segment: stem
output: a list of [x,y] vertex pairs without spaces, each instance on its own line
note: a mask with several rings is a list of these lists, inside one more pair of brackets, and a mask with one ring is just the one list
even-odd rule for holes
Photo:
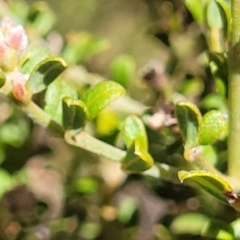
[[221,38],[221,32],[219,28],[214,28],[210,30],[209,42],[210,50],[213,51],[218,52],[222,52],[222,45],[220,40]]
[[240,57],[240,47],[239,43],[240,37],[240,0],[232,0],[232,26],[230,35],[229,48],[228,56],[227,56],[229,76],[228,75],[229,103],[229,127],[228,150],[228,171],[230,176],[240,179],[240,171],[239,173],[240,165],[240,103]]
[[56,122],[52,120],[50,116],[49,116],[37,105],[32,101],[28,102],[30,103],[25,104],[21,104],[20,107],[34,122],[40,125],[58,135],[62,136],[64,135],[64,131],[62,127]]
[[103,142],[93,137],[84,131],[83,131],[78,134],[74,136],[72,136],[67,130],[65,134],[65,139],[67,143],[72,145],[86,150],[90,152],[98,155],[107,159],[109,159],[113,161],[119,162],[125,157],[126,153],[126,152],[122,150]]
[[232,0],[232,26],[230,34],[230,45],[234,46],[239,43],[240,31],[240,17],[239,13],[240,9],[240,1],[238,0]]

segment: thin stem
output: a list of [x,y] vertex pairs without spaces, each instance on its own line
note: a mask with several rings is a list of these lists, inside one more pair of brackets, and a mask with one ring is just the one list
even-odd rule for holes
[[114,161],[119,162],[125,157],[126,153],[126,152],[122,150],[110,145],[95,138],[88,134],[87,132],[83,131],[78,134],[74,136],[73,136],[67,131],[66,130],[65,137],[66,142],[72,145],[86,150],[105,158]]
[[222,46],[220,38],[221,40],[221,32],[219,28],[214,28],[212,29],[211,29],[209,37],[209,46],[211,51],[220,52],[222,52]]
[[229,47],[228,58],[228,69],[229,73],[228,80],[229,97],[228,101],[229,105],[229,127],[228,150],[228,172],[230,176],[240,179],[240,171],[239,173],[240,165],[240,66],[240,47],[239,43],[240,35],[240,0],[232,0],[232,27],[230,35]]
[[64,131],[62,127],[56,122],[52,120],[50,116],[49,116],[37,105],[32,101],[28,102],[30,103],[25,104],[21,104],[20,107],[34,122],[42,126],[47,129],[48,129],[57,135],[63,136],[64,135]]
[[230,36],[230,43],[233,47],[234,46],[239,43],[240,35],[240,13],[239,15],[240,7],[240,0],[232,0],[232,24]]

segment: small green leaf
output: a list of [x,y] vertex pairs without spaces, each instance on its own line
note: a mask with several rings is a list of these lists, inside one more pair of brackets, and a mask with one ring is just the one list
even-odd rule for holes
[[124,94],[125,94],[125,92],[124,88],[120,85],[114,82],[110,81],[105,81],[95,85],[92,87],[83,95],[81,100],[85,103],[88,109],[89,113],[89,120],[91,120],[96,117],[101,110],[102,110],[112,102]]
[[188,9],[191,13],[194,19],[198,22],[203,22],[204,18],[204,10],[203,12],[204,8],[203,1],[201,0],[184,0],[184,3]]
[[220,9],[218,5],[215,0],[210,0],[207,7],[207,23],[209,27],[209,28],[214,29],[222,29],[224,24],[223,21],[221,14]]
[[33,69],[27,82],[27,88],[33,92],[31,93],[37,93],[42,91],[47,88],[48,85],[54,80],[66,69],[67,65],[65,61],[61,58],[57,57],[50,57],[42,61]]
[[186,234],[193,235],[201,235],[202,230],[206,224],[206,223],[210,222],[210,219],[206,216],[202,214],[198,213],[188,213],[180,215],[176,217],[175,217],[170,226],[170,229],[173,234],[178,235],[182,235]]
[[63,113],[63,124],[64,128],[70,131],[74,135],[81,131],[84,126],[85,126],[87,118],[87,109],[85,105],[82,101],[78,100],[75,100],[69,97],[64,97],[62,101]]
[[40,1],[38,1],[30,5],[30,7],[27,18],[27,24],[28,22],[32,31],[32,29],[40,36],[42,36],[46,35],[53,26],[55,21],[55,16],[54,14],[50,9],[46,2]]
[[20,65],[20,69],[23,74],[31,74],[35,67],[42,61],[46,59],[51,56],[50,51],[46,48],[39,44],[37,45],[30,45],[28,48],[26,53],[21,60]]
[[227,96],[227,88],[226,84],[222,79],[215,76],[216,89],[219,94],[220,95],[224,97]]
[[194,104],[187,102],[178,102],[176,106],[176,115],[181,134],[185,142],[185,147],[190,148],[196,146],[198,143],[198,132],[199,126],[201,122],[201,114],[199,110]]
[[218,140],[222,133],[226,127],[226,122],[222,113],[218,111],[214,110],[207,112],[202,118],[202,122],[199,129],[199,142],[201,145],[205,145],[212,144],[217,140]]
[[126,171],[131,171],[135,172],[142,171],[149,169],[153,164],[153,160],[149,153],[148,152],[148,142],[145,128],[143,122],[137,116],[131,115],[133,116],[128,116],[123,123],[122,132],[125,143],[128,149],[126,157],[122,160],[122,169]]
[[147,150],[148,148],[148,142],[145,127],[141,119],[138,117],[134,115],[129,115],[125,120],[122,127],[122,132],[125,143],[128,149],[129,148],[132,146],[136,139],[138,139],[138,144],[140,145],[141,149]]
[[204,98],[201,100],[201,106],[207,109],[216,109],[222,112],[226,112],[227,110],[226,100],[220,95],[215,93],[210,93],[212,94],[209,94]]
[[234,232],[235,239],[240,239],[240,218],[237,218],[235,221],[231,222],[230,226],[231,226]]
[[217,2],[224,12],[226,18],[227,26],[227,30],[226,32],[228,37],[230,34],[232,23],[231,8],[230,4],[231,6],[231,1],[225,0],[214,0]]
[[96,120],[96,128],[97,134],[103,136],[110,135],[114,132],[118,130],[120,122],[116,113],[108,109],[104,110],[98,115],[98,116]]
[[218,158],[217,154],[213,146],[211,145],[201,145],[197,147],[201,148],[200,149],[200,151],[204,159],[212,165],[216,165]]
[[221,53],[214,52],[210,52],[208,53],[209,61],[209,65],[211,72],[214,77],[215,80],[218,93],[225,97],[227,92],[227,88],[228,70],[226,56],[225,54]]
[[118,219],[121,223],[125,223],[125,224],[129,222],[133,216],[133,215],[137,210],[137,204],[135,199],[131,197],[126,197],[128,198],[124,198],[120,203],[118,209]]
[[220,176],[211,172],[210,172],[203,170],[198,170],[194,171],[179,171],[178,176],[181,182],[182,182],[189,179],[201,186],[204,190],[226,203],[228,203],[228,202],[225,196],[226,193],[232,192],[232,189],[228,182]]
[[146,170],[152,167],[154,162],[151,156],[146,150],[142,149],[141,149],[140,145],[137,140],[136,140],[130,148],[128,148],[127,154],[122,161],[122,170],[126,171],[127,172],[141,172]]
[[173,221],[170,226],[170,230],[176,235],[189,235],[200,236],[204,237],[208,239],[212,239],[221,240],[226,239],[231,240],[235,239],[234,236],[232,228],[226,223],[222,221],[215,219],[210,219],[206,216],[202,214],[198,213],[187,213],[176,217]]
[[129,84],[130,81],[133,80],[135,73],[135,62],[133,58],[130,55],[122,54],[118,56],[113,60],[113,61],[110,68],[110,78],[121,85],[126,88]]
[[226,55],[223,53],[214,52],[210,51],[209,53],[208,51],[209,62],[211,63],[213,62],[215,66],[212,70],[210,64],[210,68],[212,72],[216,77],[216,75],[222,79],[226,81],[227,81],[228,73],[228,69]]
[[198,146],[191,148],[185,148],[184,151],[184,158],[188,161],[196,164],[200,169],[203,168],[204,170],[204,163],[210,163],[211,165],[215,165],[218,159],[216,152],[212,145],[198,145]]
[[231,240],[235,240],[234,236],[234,232],[232,228],[225,222],[215,219],[212,220],[207,222],[202,230],[202,231],[201,235],[206,237],[209,239],[223,240],[224,239]]
[[66,81],[63,79],[59,78],[50,84],[47,89],[46,92],[44,102],[45,100],[44,111],[47,113],[51,116],[53,120],[62,125],[63,123],[63,118],[62,99],[65,97],[69,97],[72,99],[77,99],[78,95],[77,90]]

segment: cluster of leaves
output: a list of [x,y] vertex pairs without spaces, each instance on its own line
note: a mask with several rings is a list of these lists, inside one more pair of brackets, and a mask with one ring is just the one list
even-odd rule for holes
[[[90,73],[83,67],[91,58],[109,47],[108,41],[98,38],[87,32],[69,33],[64,44],[56,50],[55,41],[62,37],[56,35],[52,44],[48,41],[54,21],[54,15],[44,2],[36,2],[29,7],[23,2],[9,4],[1,3],[15,18],[23,24],[32,42],[42,42],[45,44],[31,44],[20,58],[17,70],[27,78],[26,84],[20,86],[20,91],[16,91],[16,86],[9,84],[10,71],[2,71],[0,76],[2,84],[0,91],[4,98],[0,106],[4,111],[0,128],[0,195],[2,199],[0,206],[4,213],[0,220],[0,231],[4,239],[15,238],[22,235],[28,239],[35,239],[47,229],[54,233],[45,238],[58,239],[62,236],[89,239],[104,238],[104,229],[109,222],[117,221],[123,229],[120,238],[132,239],[147,227],[151,229],[155,225],[155,232],[148,230],[146,234],[159,239],[180,239],[195,236],[218,239],[239,239],[239,220],[232,215],[224,219],[225,210],[231,211],[228,205],[232,205],[235,209],[239,209],[239,197],[235,182],[226,175],[226,141],[228,133],[227,90],[227,66],[224,51],[225,42],[228,38],[231,27],[230,0],[184,0],[180,7],[175,1],[163,1],[158,8],[168,10],[168,41],[162,41],[167,47],[170,61],[163,67],[159,62],[152,62],[142,70],[141,81],[145,80],[144,86],[137,85],[133,80],[140,80],[134,58],[126,54],[118,55],[109,65],[109,80],[102,76]],[[184,205],[184,214],[177,216],[175,211],[151,211],[152,218],[141,219],[146,208],[155,202],[153,195],[134,191],[130,198],[118,199],[118,203],[111,207],[109,202],[116,197],[114,190],[121,194],[119,186],[126,177],[125,172],[135,179],[137,173],[141,173],[142,182],[147,183],[160,196],[166,199],[168,194],[178,194],[173,198],[176,209],[179,203]],[[196,192],[204,196],[204,201],[195,197],[195,192],[183,197],[183,204],[175,183],[186,182],[195,184]],[[34,134],[36,127],[31,124],[32,120],[60,139],[51,141],[47,135],[37,148],[33,143],[40,141]],[[181,44],[186,40],[191,44],[190,37],[198,41],[200,46],[194,51]],[[105,159],[111,160],[121,163],[121,174],[117,173],[118,166],[104,166]],[[57,162],[60,177],[48,165],[46,158]],[[220,206],[214,198],[201,191],[203,189],[226,204]],[[186,26],[184,22],[186,17],[182,12],[183,7],[191,23]],[[160,203],[159,197],[156,204],[160,204],[161,209],[165,209],[169,202]],[[27,199],[25,204],[16,200],[19,196]],[[47,149],[48,157],[42,153],[41,144]],[[178,44],[174,41],[175,36],[184,38]],[[135,219],[139,211],[140,227],[136,229],[138,224]],[[118,177],[116,185],[109,171]],[[28,211],[21,213],[26,204],[30,206]],[[72,166],[63,162],[70,157]],[[38,228],[34,228],[30,231],[24,230],[38,224]],[[97,205],[97,213],[93,217],[90,211],[95,211]],[[142,89],[146,93],[146,98],[141,96]],[[10,105],[4,101],[6,97],[11,101]],[[185,51],[192,51],[191,54],[185,56]],[[100,192],[103,187],[107,189],[106,193]],[[147,203],[141,201],[144,197],[148,198]],[[156,33],[160,41],[163,35]],[[192,30],[192,26],[197,29],[197,33]],[[164,195],[165,185],[168,193]],[[48,184],[52,189],[46,190]],[[58,56],[51,53],[55,50]],[[196,213],[188,213],[191,209]],[[123,96],[126,92],[130,97]],[[184,191],[184,185],[179,190]],[[105,222],[101,224],[99,218]]]

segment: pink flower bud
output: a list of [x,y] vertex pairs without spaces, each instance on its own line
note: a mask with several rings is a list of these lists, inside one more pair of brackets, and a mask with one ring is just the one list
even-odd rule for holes
[[28,39],[24,29],[21,25],[19,25],[17,26],[12,28],[7,35],[6,34],[5,40],[7,44],[10,48],[14,48],[19,54],[27,48],[28,44]]
[[14,97],[19,101],[24,102],[26,99],[27,91],[25,85],[27,81],[27,80],[24,75],[18,72],[17,72],[12,75],[13,94]]
[[23,51],[27,48],[28,44],[28,39],[26,34],[24,28],[20,25],[15,26],[13,22],[10,18],[4,18],[1,23],[0,30],[0,69],[1,67],[3,71],[14,71],[17,66],[20,57]]

